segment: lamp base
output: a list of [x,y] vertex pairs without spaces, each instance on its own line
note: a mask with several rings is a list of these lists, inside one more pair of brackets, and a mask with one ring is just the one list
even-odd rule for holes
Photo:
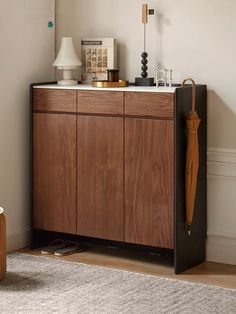
[[57,82],[58,85],[63,86],[69,86],[78,85],[78,82],[75,80],[71,80],[67,79],[65,80],[61,80]]
[[135,86],[153,86],[155,85],[154,80],[154,78],[148,78],[136,77],[135,80]]

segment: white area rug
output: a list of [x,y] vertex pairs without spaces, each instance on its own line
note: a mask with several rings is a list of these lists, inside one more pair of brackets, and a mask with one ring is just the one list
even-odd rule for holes
[[0,283],[0,314],[6,314],[49,314],[53,313],[82,314],[117,314],[121,313],[134,314],[164,313],[169,314],[236,314],[236,290],[226,289],[174,280],[99,267],[56,260],[42,257],[38,257],[22,254],[10,254],[8,258],[8,271],[7,278]]

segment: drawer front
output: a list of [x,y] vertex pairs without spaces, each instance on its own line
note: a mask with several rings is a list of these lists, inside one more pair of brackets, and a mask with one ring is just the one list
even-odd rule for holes
[[128,115],[148,117],[174,118],[174,93],[166,93],[134,92],[126,92],[125,95],[125,114]]
[[84,113],[107,114],[113,114],[120,115],[124,114],[124,93],[122,92],[115,92],[107,91],[109,92],[99,91],[78,91],[77,97],[78,105],[78,112],[80,113]]
[[45,89],[35,88],[33,94],[33,109],[36,110],[56,111],[57,112],[76,112],[76,91],[72,90],[63,90]]

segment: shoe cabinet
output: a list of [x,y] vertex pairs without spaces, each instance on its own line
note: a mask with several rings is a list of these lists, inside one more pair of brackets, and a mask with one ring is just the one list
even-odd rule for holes
[[31,84],[31,192],[32,242],[35,247],[39,238],[47,235],[56,233],[103,240],[117,244],[135,245],[142,249],[160,249],[173,255],[175,272],[178,273],[205,260],[206,220],[206,85],[197,85],[196,105],[201,121],[199,132],[200,161],[194,220],[190,236],[186,233],[185,222],[185,166],[186,144],[186,118],[191,108],[191,87],[167,88],[133,87],[102,90],[82,85],[75,87],[62,88],[53,84]]

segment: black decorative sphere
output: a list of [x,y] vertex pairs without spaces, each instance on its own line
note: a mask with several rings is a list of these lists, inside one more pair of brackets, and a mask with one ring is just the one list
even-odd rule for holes
[[141,75],[144,79],[145,78],[148,76],[148,73],[144,71],[141,73]]
[[144,52],[141,54],[142,58],[146,59],[148,57],[148,53],[146,52]]
[[148,69],[149,68],[145,65],[141,65],[143,66],[141,67],[142,71],[147,71]]
[[141,57],[142,55],[141,64],[142,64],[141,69],[142,70],[141,74],[142,78],[146,78],[148,77],[148,73],[147,72],[148,68],[147,63],[148,63],[147,56],[148,58],[148,53],[144,51],[143,53],[142,51]]

